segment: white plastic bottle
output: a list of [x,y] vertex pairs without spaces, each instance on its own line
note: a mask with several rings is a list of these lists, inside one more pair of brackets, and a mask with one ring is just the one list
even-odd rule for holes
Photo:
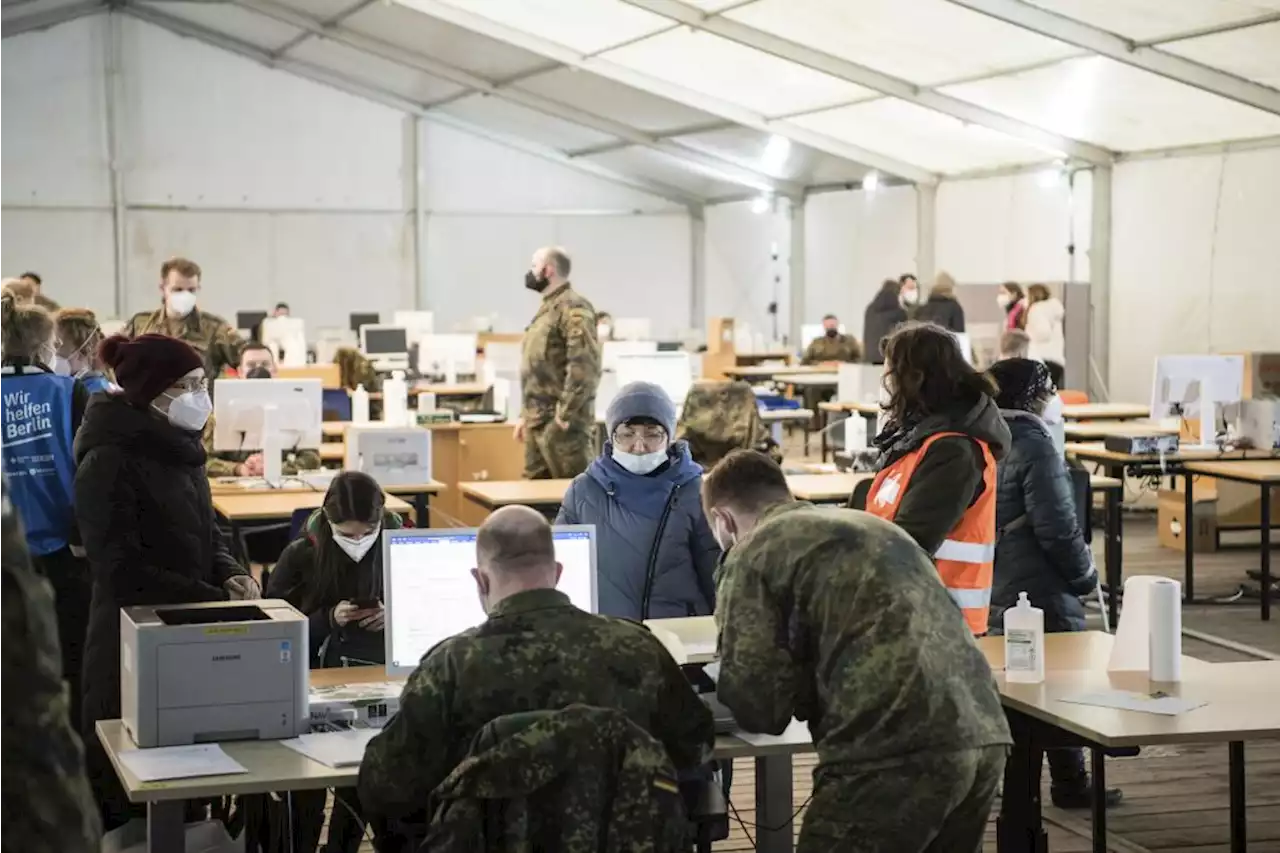
[[390,379],[386,380],[383,385],[383,421],[387,424],[393,426],[404,426],[408,419],[407,384],[402,371],[395,371]]
[[369,411],[370,405],[368,393],[362,384],[358,384],[351,396],[352,412],[352,422],[356,424],[364,424],[369,422],[370,416]]
[[1045,638],[1043,609],[1032,607],[1026,592],[1020,592],[1017,605],[1004,611],[1005,664],[1006,681],[1012,683],[1039,683],[1044,681],[1044,648]]

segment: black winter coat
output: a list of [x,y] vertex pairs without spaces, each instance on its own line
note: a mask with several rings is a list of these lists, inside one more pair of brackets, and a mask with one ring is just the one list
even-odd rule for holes
[[902,307],[897,292],[880,290],[864,311],[864,322],[863,339],[865,350],[864,356],[867,362],[873,364],[883,364],[882,342],[893,331],[908,320],[907,311]]
[[1003,533],[997,542],[991,607],[992,625],[1000,626],[1004,609],[1016,605],[1019,592],[1026,592],[1033,606],[1044,609],[1046,632],[1085,630],[1085,613],[1078,597],[1092,592],[1097,584],[1096,570],[1076,514],[1076,505],[1065,463],[1041,419],[1027,412],[1002,410],[1012,435],[1012,448],[998,466],[997,531],[1003,531],[1023,516],[1026,521]]
[[75,483],[76,514],[93,577],[93,595],[84,655],[83,718],[85,737],[92,737],[95,721],[120,717],[120,608],[129,606],[173,604],[228,600],[222,585],[229,577],[248,573],[234,561],[215,519],[200,433],[178,429],[153,413],[131,405],[121,395],[99,394],[92,397],[73,447],[78,466]]
[[962,333],[966,331],[964,310],[958,301],[953,297],[931,294],[925,303],[918,309],[915,319],[920,322],[929,322],[934,323],[956,333]]

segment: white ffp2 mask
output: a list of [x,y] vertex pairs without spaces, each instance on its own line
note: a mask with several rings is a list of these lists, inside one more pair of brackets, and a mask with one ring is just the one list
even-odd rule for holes
[[663,450],[642,454],[634,454],[615,449],[612,453],[614,460],[622,467],[633,474],[642,475],[648,474],[660,467],[667,458],[667,450]]
[[168,306],[176,316],[184,317],[191,313],[195,306],[197,301],[197,294],[193,291],[177,291],[169,294],[168,299]]
[[171,424],[176,427],[191,431],[199,431],[203,429],[212,411],[212,402],[206,389],[197,391],[188,391],[171,398],[170,406],[165,414]]
[[359,563],[372,548],[376,542],[380,533],[380,526],[362,537],[347,537],[336,530],[332,529],[334,541],[353,562]]

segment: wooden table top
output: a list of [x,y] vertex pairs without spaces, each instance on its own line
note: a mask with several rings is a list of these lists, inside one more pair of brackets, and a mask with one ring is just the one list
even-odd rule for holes
[[491,481],[460,482],[458,487],[462,494],[491,509],[496,509],[504,506],[520,504],[531,506],[559,505],[572,480],[568,479],[549,479],[543,480]]
[[838,385],[838,375],[833,373],[817,373],[806,375],[800,375],[780,374],[782,380],[787,384],[799,387],[834,387]]
[[878,415],[881,411],[881,406],[877,403],[852,401],[827,401],[819,403],[819,410],[831,412],[855,412],[861,414],[871,414]]
[[1204,475],[1259,484],[1280,484],[1280,459],[1247,459],[1243,460],[1220,462],[1189,462],[1184,466],[1187,471]]
[[[222,492],[212,494],[213,507],[222,517],[235,522],[262,520],[289,519],[296,510],[303,509],[315,509],[322,506],[325,491],[243,490],[239,494]],[[386,497],[386,508],[394,512],[405,514],[412,513],[412,505],[389,493]]]
[[1110,403],[1065,404],[1063,411],[1064,418],[1069,421],[1084,420],[1120,420],[1143,419],[1150,417],[1150,404]]
[[[465,429],[475,429],[498,428],[514,430],[514,422],[487,422],[465,423],[454,421],[453,422],[429,424],[421,428],[437,431],[449,431]],[[322,435],[331,438],[340,438],[344,436],[348,427],[353,423],[349,421],[324,421],[321,427]],[[366,425],[376,425],[382,422],[373,421]],[[322,444],[322,453],[325,448]]]
[[[1102,443],[1067,442],[1065,449],[1067,453],[1085,461],[1119,464],[1151,464],[1160,462],[1160,456],[1148,454],[1131,454],[1108,451]],[[1235,461],[1249,459],[1263,459],[1272,458],[1268,451],[1255,451],[1181,450],[1175,454],[1168,454],[1163,457],[1167,462],[1180,464],[1192,461]]]
[[835,474],[818,474],[790,475],[785,478],[794,497],[800,500],[823,502],[848,499],[857,483],[874,478],[873,473],[839,473]]
[[764,378],[779,377],[785,380],[791,377],[818,375],[835,375],[829,366],[819,365],[751,365],[745,366],[725,367],[722,372],[727,375],[745,378]]
[[1105,421],[1067,422],[1064,426],[1065,435],[1076,440],[1100,440],[1113,435],[1125,436],[1172,435],[1179,432],[1178,427],[1168,427],[1150,422],[1134,420],[1130,421]]
[[771,423],[791,421],[808,421],[814,417],[814,411],[807,409],[799,408],[795,409],[780,408],[759,410],[760,418],[763,423]]

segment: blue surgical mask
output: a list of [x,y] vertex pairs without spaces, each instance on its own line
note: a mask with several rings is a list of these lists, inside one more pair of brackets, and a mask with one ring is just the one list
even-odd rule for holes
[[663,464],[667,458],[667,453],[666,449],[644,454],[634,454],[619,450],[615,448],[612,452],[613,459],[622,467],[633,474],[644,475],[651,473]]

